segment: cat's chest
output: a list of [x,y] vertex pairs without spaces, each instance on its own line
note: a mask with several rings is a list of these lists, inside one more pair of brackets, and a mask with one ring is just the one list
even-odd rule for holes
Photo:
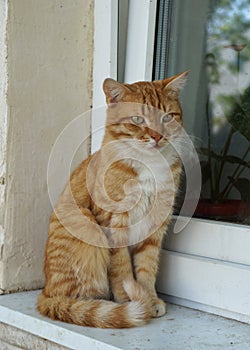
[[[136,179],[138,186],[140,190],[137,202],[128,212],[129,236],[129,245],[133,246],[146,238],[165,221],[165,213],[167,213],[167,207],[165,202],[164,204],[164,198],[167,198],[168,177],[166,172],[160,173],[156,176],[148,170],[141,170]],[[157,217],[159,213],[161,217]]]
[[168,184],[169,177],[171,176],[168,169],[164,167],[156,166],[148,168],[149,167],[141,167],[138,172],[138,174],[136,180],[137,180],[141,190],[143,196],[144,195],[152,195],[166,188]]
[[[137,191],[136,195],[138,199],[135,205],[128,212],[131,224],[136,222],[140,219],[147,217],[149,213],[156,203],[159,205],[162,197],[162,194],[167,192],[169,186],[170,188],[172,183],[172,178],[171,173],[168,167],[160,166],[154,163],[153,166],[136,166],[137,176],[135,179],[137,187]],[[161,204],[164,205],[164,203]]]
[[136,203],[128,212],[130,231],[130,241],[131,245],[136,244],[146,238],[165,222],[168,217],[172,212],[175,193],[174,177],[171,169],[172,161],[160,162],[153,159],[149,162],[141,164],[135,163],[134,168],[137,173],[137,177],[135,178],[140,195],[136,194],[138,199]]
[[171,168],[172,163],[174,162],[174,158],[170,157],[166,158],[159,156],[149,159],[145,158],[143,162],[136,162],[132,165],[137,174],[136,180],[141,189],[142,195],[152,195],[166,189],[169,186],[173,179]]

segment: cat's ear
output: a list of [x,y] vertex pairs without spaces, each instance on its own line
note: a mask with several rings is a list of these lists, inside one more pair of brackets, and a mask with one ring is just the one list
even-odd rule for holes
[[109,78],[108,78],[104,80],[103,86],[103,90],[106,96],[106,99],[107,103],[115,103],[119,102],[124,95],[127,89],[128,88],[124,85],[118,82],[113,79]]
[[168,93],[173,93],[177,95],[179,95],[180,90],[183,88],[187,79],[187,76],[189,72],[189,70],[186,71],[165,80],[164,83],[165,81],[164,91]]

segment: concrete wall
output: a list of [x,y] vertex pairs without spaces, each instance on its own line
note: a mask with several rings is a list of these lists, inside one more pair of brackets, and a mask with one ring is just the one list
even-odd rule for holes
[[2,285],[4,269],[3,266],[4,238],[4,224],[6,204],[6,159],[7,137],[7,118],[8,114],[7,95],[7,83],[8,79],[7,64],[7,34],[8,12],[8,5],[7,1],[0,0],[0,294],[2,291]]
[[11,326],[1,323],[0,324],[0,349],[3,350],[35,350],[65,350],[70,349],[65,347],[34,335],[28,333]]
[[[70,121],[83,112],[89,110],[92,102],[92,68],[93,46],[93,0],[0,0],[0,72],[1,76],[0,83],[0,180],[0,242],[1,246],[0,267],[0,287],[2,292],[37,288],[43,285],[42,265],[49,217],[51,207],[48,196],[46,179],[47,167],[50,152],[57,136]],[[87,116],[84,134],[90,131],[90,121]],[[83,157],[87,157],[89,150],[85,144]]]

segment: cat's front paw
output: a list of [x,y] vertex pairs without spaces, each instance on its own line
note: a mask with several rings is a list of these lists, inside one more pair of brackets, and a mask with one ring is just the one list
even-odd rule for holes
[[166,305],[164,301],[160,299],[156,298],[158,299],[156,299],[152,301],[151,312],[151,316],[154,317],[154,318],[163,316],[167,311],[166,309]]

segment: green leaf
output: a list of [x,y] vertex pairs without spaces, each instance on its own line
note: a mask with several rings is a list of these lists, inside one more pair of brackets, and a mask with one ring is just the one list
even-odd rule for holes
[[233,185],[240,193],[241,197],[244,202],[250,202],[250,180],[246,178],[239,178],[236,180],[235,181],[232,177],[228,177],[230,181],[231,181]]
[[229,163],[242,165],[246,167],[250,168],[250,162],[245,161],[240,158],[236,156],[230,155],[229,155],[225,156],[225,158],[226,162],[230,162]]
[[228,95],[218,94],[216,98],[217,98],[217,100],[220,104],[224,112],[225,116],[228,116],[232,114],[232,112],[237,104],[238,103],[237,98],[235,95]]
[[[224,156],[216,153],[217,152],[211,151],[210,152],[211,157],[215,159],[220,161],[223,159],[227,162],[233,164],[237,164],[242,165],[248,168],[250,168],[250,162],[245,161],[238,157],[237,156],[229,155]],[[206,148],[200,148],[198,151],[200,154],[208,156],[209,152],[210,151]]]
[[208,162],[206,161],[200,161],[201,170],[202,176],[202,183],[203,185],[209,180],[210,176],[210,167]]
[[232,125],[234,129],[238,131],[250,142],[250,87],[248,87],[238,101],[234,103],[234,107],[232,108],[232,112],[226,115],[228,122]]

